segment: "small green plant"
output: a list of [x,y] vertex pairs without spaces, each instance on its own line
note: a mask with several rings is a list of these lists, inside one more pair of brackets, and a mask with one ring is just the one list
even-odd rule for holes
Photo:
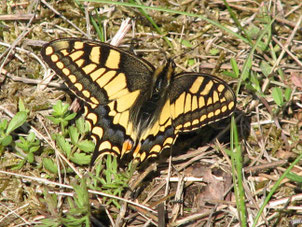
[[[94,150],[95,145],[92,141],[85,139],[84,140],[85,136],[89,130],[89,126],[84,120],[83,118],[78,118],[75,122],[75,126],[68,126],[69,121],[75,118],[76,113],[70,113],[68,104],[63,104],[59,100],[53,107],[53,111],[50,116],[46,117],[56,124],[60,125],[61,129],[61,133],[56,133],[52,135],[58,147],[67,158],[69,160],[79,165],[86,165],[90,163],[91,158],[91,154]],[[46,169],[52,173],[57,174],[58,170],[57,164],[50,158],[43,158],[43,165]]]
[[231,58],[230,61],[232,68],[233,71],[232,72],[228,71],[224,71],[223,74],[230,77],[238,79],[240,75],[239,70],[239,69],[238,65],[235,59],[233,58]]
[[242,167],[243,169],[242,150],[241,143],[240,143],[238,134],[237,127],[234,116],[232,116],[231,123],[231,150],[227,151],[227,153],[230,157],[232,164],[232,172],[234,187],[236,202],[238,212],[241,223],[242,221],[242,226],[246,226],[247,220],[246,214],[245,195],[243,184]]
[[24,155],[20,154],[25,157],[24,158],[24,159],[17,164],[13,169],[19,169],[27,162],[31,163],[30,164],[34,163],[34,154],[40,147],[40,142],[36,137],[36,135],[32,132],[30,132],[30,133],[25,140],[23,137],[19,137],[20,141],[21,142],[16,142],[16,146],[18,147],[24,152],[25,156]]
[[80,118],[76,120],[76,128],[75,126],[71,126],[67,128],[68,135],[67,135],[70,139],[71,140],[66,140],[64,136],[59,134],[55,134],[55,140],[59,147],[67,157],[70,160],[75,163],[79,165],[82,165],[89,164],[91,160],[91,154],[94,150],[95,145],[92,141],[85,139],[83,139],[88,130],[88,126],[84,122],[83,118]]
[[53,112],[50,114],[53,116],[47,116],[47,118],[53,122],[55,124],[60,125],[63,136],[64,135],[66,130],[66,126],[68,125],[68,122],[76,117],[76,113],[70,113],[69,109],[68,111],[69,105],[67,104],[62,104],[62,101],[60,100],[56,102],[56,103],[53,107]]
[[42,224],[38,225],[40,227],[73,226],[84,226],[88,227],[91,226],[90,221],[91,212],[90,210],[89,197],[88,190],[86,184],[85,179],[81,179],[79,184],[73,184],[74,192],[74,197],[67,197],[68,206],[69,208],[67,213],[62,213],[57,210],[58,202],[57,196],[54,194],[50,194],[46,191],[44,191],[44,198],[40,200],[47,207],[51,214],[51,218],[46,218],[42,220]]
[[[118,165],[117,158],[111,155],[107,155],[105,159],[105,166],[100,164],[96,166],[95,174],[89,173],[92,180],[92,184],[89,184],[91,189],[101,191],[105,193],[117,196],[122,196],[122,192],[128,187],[128,182],[132,175],[131,166],[130,164],[125,172],[120,172],[118,169]],[[112,203],[118,208],[121,208],[117,200],[110,198],[108,199],[104,197],[103,201],[108,205]]]
[[27,118],[27,112],[25,111],[21,111],[17,113],[16,114],[9,123],[7,119],[5,119],[0,121],[0,155],[4,150],[4,148],[12,144],[13,140],[11,133],[25,123]]
[[58,174],[58,168],[56,164],[53,160],[54,159],[48,158],[43,158],[43,165],[45,169],[54,174]]
[[275,102],[278,106],[278,107],[282,107],[290,100],[292,91],[289,87],[285,88],[285,90],[280,88],[281,87],[273,87],[272,92],[272,96]]
[[89,227],[90,225],[90,207],[88,190],[86,184],[85,179],[81,179],[81,181],[79,185],[75,184],[73,184],[73,189],[74,187],[75,194],[72,198],[70,197],[67,198],[68,202],[70,208],[68,213],[65,214],[65,217],[62,218],[62,222],[64,226],[84,226]]
[[10,122],[5,119],[0,122],[0,153],[3,152],[4,148],[8,146],[12,146],[13,148],[17,150],[18,154],[24,158],[15,166],[11,169],[20,169],[28,161],[31,165],[34,161],[34,154],[40,147],[40,140],[36,139],[36,135],[32,132],[25,138],[20,136],[16,143],[13,141],[12,132],[21,126],[26,122],[29,110],[26,109],[22,100],[23,99],[19,99],[18,106],[20,111],[12,118]]

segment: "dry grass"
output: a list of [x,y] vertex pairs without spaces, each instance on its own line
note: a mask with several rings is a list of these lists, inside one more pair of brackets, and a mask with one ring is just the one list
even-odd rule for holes
[[[269,27],[270,35],[264,35],[253,52],[251,66],[246,78],[232,78],[221,74],[225,71],[232,72],[231,58],[235,59],[241,73],[253,47],[239,37],[198,18],[169,12],[150,10],[145,10],[160,28],[160,35],[138,8],[88,2],[82,9],[72,1],[41,1],[40,5],[37,1],[3,1],[1,6],[0,27],[0,122],[11,119],[20,109],[19,100],[23,100],[28,116],[26,124],[11,133],[14,142],[0,150],[0,226],[47,226],[40,223],[46,219],[54,221],[50,226],[61,225],[71,226],[71,222],[90,215],[95,226],[114,226],[147,226],[157,225],[162,226],[165,218],[168,226],[251,226],[255,224],[259,226],[298,226],[302,223],[301,161],[297,159],[302,152],[302,31],[301,26],[302,5],[299,0],[255,1],[228,1],[234,14],[255,45],[261,31]],[[136,54],[158,66],[169,57],[173,57],[180,71],[206,72],[225,78],[237,92],[237,109],[235,114],[242,151],[243,181],[247,221],[240,222],[235,199],[229,148],[228,120],[204,128],[198,132],[182,136],[173,148],[173,158],[167,159],[169,152],[164,152],[159,161],[146,164],[131,176],[127,170],[118,169],[128,175],[121,179],[129,179],[128,187],[120,186],[120,197],[131,202],[126,203],[116,198],[113,203],[107,204],[109,190],[98,191],[102,186],[95,185],[93,176],[104,176],[99,168],[106,168],[106,163],[89,171],[89,165],[79,165],[66,157],[55,144],[52,135],[61,129],[45,117],[51,113],[53,106],[59,98],[71,104],[71,98],[60,86],[61,80],[47,78],[46,67],[41,59],[40,52],[42,44],[57,38],[73,36],[98,39],[90,15],[95,20],[107,41],[112,41],[124,20],[131,17],[130,30],[118,38],[121,48],[134,49]],[[218,22],[222,26],[246,38],[233,21],[223,1],[145,1],[144,5],[165,8],[181,12],[194,13]],[[25,162],[17,168],[26,155],[16,144],[21,136],[27,136],[32,130],[40,141],[40,149],[34,153],[34,160]],[[294,161],[296,162],[287,178],[282,180],[262,212],[259,221],[255,223],[257,213],[275,184]],[[61,172],[55,173],[44,167],[46,158],[53,160]],[[272,18],[276,19],[272,26],[268,26]],[[86,225],[84,221],[73,226]],[[81,200],[82,206],[75,203]],[[219,141],[215,138],[219,132]],[[118,201],[121,207],[114,205]]]

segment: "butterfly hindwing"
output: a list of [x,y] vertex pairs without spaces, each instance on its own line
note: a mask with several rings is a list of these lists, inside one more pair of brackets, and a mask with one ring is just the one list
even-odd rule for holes
[[188,132],[199,128],[203,126],[227,117],[234,111],[236,99],[233,91],[224,81],[214,76],[202,73],[183,73],[176,75],[171,84],[169,96],[171,104],[171,116],[173,120],[173,125],[175,128],[175,133]]
[[160,112],[156,121],[144,131],[141,138],[140,149],[136,149],[138,153],[134,156],[142,160],[145,158],[156,157],[163,149],[171,147],[174,143],[179,133],[192,131],[201,127],[229,116],[234,111],[236,99],[232,90],[223,80],[207,74],[197,73],[180,73],[182,74],[175,75],[168,89],[168,93],[165,103],[156,110]]
[[164,149],[172,146],[177,136],[174,129],[172,118],[170,112],[171,107],[170,106],[170,100],[166,99],[161,106],[160,104],[155,112],[156,118],[149,127],[146,127],[143,131],[140,137],[139,148],[136,148],[133,155],[135,159],[139,159],[141,162],[148,158],[155,157]]

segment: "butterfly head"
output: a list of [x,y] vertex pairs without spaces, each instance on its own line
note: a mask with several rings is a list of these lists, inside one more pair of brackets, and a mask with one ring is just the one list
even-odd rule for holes
[[166,64],[163,65],[157,68],[153,75],[153,94],[159,93],[163,93],[163,90],[167,90],[166,89],[170,84],[171,78],[172,78],[174,74],[175,64],[173,60],[172,59],[168,59]]

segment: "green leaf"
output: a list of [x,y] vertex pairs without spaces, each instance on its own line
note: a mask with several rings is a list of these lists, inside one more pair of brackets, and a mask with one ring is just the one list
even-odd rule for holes
[[44,158],[43,161],[43,165],[45,169],[52,173],[56,174],[58,173],[58,169],[56,164],[54,163],[52,159],[46,158]]
[[277,105],[281,107],[283,104],[283,97],[281,88],[277,87],[274,87],[272,90],[272,95],[274,100]]
[[86,165],[90,163],[91,159],[91,155],[87,155],[84,153],[74,153],[70,158],[71,161],[79,165]]
[[59,220],[55,218],[45,218],[41,220],[42,225],[37,225],[40,227],[57,227],[62,226],[60,220]]
[[0,138],[0,144],[5,147],[11,144],[12,140],[12,136],[10,135],[6,135],[8,136],[4,136],[4,138]]
[[282,50],[281,49],[281,48],[277,43],[274,47],[273,45],[273,50],[276,54],[277,53]]
[[121,206],[118,202],[119,201],[113,200],[112,201],[117,208],[119,209]]
[[250,79],[252,87],[257,91],[260,92],[261,90],[260,84],[258,79],[254,72],[251,72]]
[[67,115],[64,119],[68,121],[74,119],[76,117],[77,113],[73,113],[68,115]]
[[32,153],[36,152],[38,149],[39,151],[40,145],[36,146],[34,146],[30,147],[29,152]]
[[20,98],[19,99],[18,105],[19,111],[22,111],[29,112],[25,107],[23,100]]
[[16,165],[12,168],[10,169],[14,170],[18,170],[22,168],[26,162],[28,160],[24,159],[22,160]]
[[68,104],[62,104],[62,101],[60,100],[59,99],[53,107],[53,111],[54,110],[52,113],[53,116],[58,116],[63,117],[68,110],[69,106]]
[[33,163],[34,161],[34,154],[32,153],[28,153],[27,157],[26,157],[29,163]]
[[50,114],[53,116],[48,116],[48,120],[49,119],[55,124],[60,124],[61,126],[62,133],[65,134],[65,126],[67,126],[68,122],[69,121],[75,118],[76,114],[76,113],[69,114],[68,107],[69,109],[69,105],[67,104],[63,105],[60,99],[53,107],[53,112]]
[[[75,196],[75,201],[78,206],[78,208],[84,208],[86,209],[90,207],[89,200],[89,196],[85,180],[83,179],[82,178],[80,185],[73,185],[73,187],[75,191],[76,197]],[[90,209],[86,210],[89,211],[89,210]]]
[[77,144],[79,139],[79,135],[80,135],[76,127],[72,126],[71,125],[68,129],[69,135],[71,139],[72,144],[76,145]]
[[188,48],[193,48],[193,46],[190,42],[190,41],[182,39],[181,42],[181,44]]
[[61,135],[56,135],[56,141],[58,145],[61,149],[67,156],[67,158],[69,158],[71,153],[71,146],[69,142],[65,140],[65,138]]
[[260,31],[260,29],[254,25],[252,23],[248,28],[247,33],[252,39],[256,39]]
[[219,54],[220,52],[220,50],[216,48],[211,48],[209,52],[210,55],[215,56]]
[[250,74],[250,70],[252,65],[252,58],[250,57],[246,60],[245,64],[246,68],[245,66],[246,70],[242,71],[242,80],[244,81],[248,78]]
[[17,113],[16,114],[11,120],[7,128],[6,132],[7,136],[9,134],[16,129],[21,126],[26,122],[27,117],[27,113],[25,111],[21,111]]
[[78,148],[83,151],[87,153],[90,153],[94,151],[95,147],[95,143],[89,140],[84,140],[80,142],[77,145]]
[[267,47],[267,43],[260,41],[258,43],[258,48],[259,46],[262,51],[266,51]]
[[0,134],[5,132],[6,129],[8,125],[8,123],[7,119],[5,119],[1,121],[0,124]]
[[21,148],[21,149],[27,153],[29,149],[29,147],[28,143],[23,137],[19,137],[20,142],[18,142],[16,143],[17,147]]
[[239,76],[239,70],[236,60],[233,58],[232,57],[230,61],[232,68],[232,69],[236,77],[234,78],[238,78]]
[[191,66],[195,64],[195,59],[188,59],[188,61],[187,61],[189,66]]
[[223,73],[222,71],[223,75],[234,78],[238,78],[235,73],[227,71],[223,71]]
[[75,121],[76,125],[76,127],[81,134],[85,133],[87,132],[86,127],[85,123],[86,124],[85,120],[81,117],[79,118]]
[[32,132],[31,131],[27,137],[27,141],[33,143],[35,141],[36,135]]
[[35,135],[33,132],[30,132],[30,133],[25,140],[23,137],[19,137],[20,142],[17,142],[16,145],[20,148],[26,153],[32,153],[36,151],[40,148],[40,141],[35,139],[36,136]]
[[53,121],[51,122],[57,125],[60,124],[61,120],[61,119],[58,118],[53,116],[45,116],[51,121]]
[[302,177],[292,172],[289,172],[286,176],[287,178],[298,183],[302,183]]
[[271,71],[272,67],[265,61],[261,61],[260,66],[260,68],[263,74],[267,77],[268,77]]
[[287,87],[285,91],[284,97],[287,102],[290,100],[292,92],[292,89],[288,87]]

